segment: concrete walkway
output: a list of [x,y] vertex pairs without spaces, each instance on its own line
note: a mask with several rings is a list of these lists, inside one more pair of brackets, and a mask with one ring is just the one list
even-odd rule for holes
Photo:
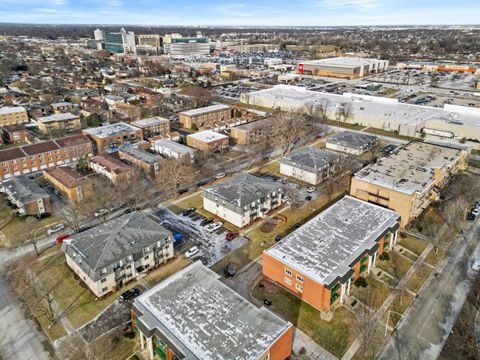
[[[405,274],[398,284],[398,288],[405,288],[408,282],[418,268],[423,262],[433,248],[432,244],[428,244],[422,253],[416,260]],[[387,310],[396,298],[398,294],[390,293],[381,306],[375,311],[375,315],[379,322],[383,315]],[[341,360],[348,360],[352,359],[361,346],[359,339],[357,337],[343,356]]]

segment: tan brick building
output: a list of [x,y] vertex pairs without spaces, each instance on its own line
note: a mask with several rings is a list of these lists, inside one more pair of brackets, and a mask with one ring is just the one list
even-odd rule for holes
[[44,170],[44,177],[49,183],[53,185],[55,189],[65,196],[73,205],[92,198],[93,194],[93,188],[92,181],[86,176],[81,174],[76,170],[68,166],[60,166],[50,169]]
[[0,126],[11,125],[26,123],[29,121],[27,111],[22,107],[13,107],[5,106],[0,108]]
[[40,132],[49,135],[57,133],[65,132],[72,132],[81,130],[82,124],[80,117],[76,115],[69,113],[59,113],[44,117],[37,120],[37,124]]
[[184,111],[179,114],[179,120],[181,125],[186,128],[192,129],[194,124],[198,129],[202,127],[209,126],[214,126],[224,121],[232,118],[232,107],[227,105],[222,104],[218,104],[201,108]]
[[49,194],[45,191],[32,180],[25,176],[17,176],[19,177],[14,177],[5,181],[0,185],[0,189],[6,196],[12,204],[16,207],[16,211],[19,215],[36,216],[42,216],[40,215],[51,213],[52,209],[51,207]]
[[189,135],[186,137],[187,145],[193,148],[197,149],[201,151],[205,157],[211,156],[213,154],[222,153],[228,150],[229,144],[229,137],[225,135],[215,132],[208,130]]
[[0,180],[6,179],[11,177],[46,169],[76,161],[83,156],[93,156],[93,149],[92,144],[87,137],[80,135],[72,136],[58,139],[4,150],[0,152]]
[[96,173],[103,175],[109,179],[112,183],[116,185],[128,182],[135,176],[135,171],[132,167],[113,157],[106,155],[104,156],[96,156],[90,159],[90,166],[92,170]]
[[160,117],[153,117],[151,118],[147,118],[135,121],[130,124],[143,130],[143,138],[146,140],[153,137],[158,136],[167,137],[170,131],[170,120]]
[[97,154],[102,154],[111,150],[114,150],[119,147],[126,144],[132,144],[142,140],[143,138],[143,134],[142,130],[134,126],[121,122],[94,128],[84,129],[82,132],[91,139],[94,144],[94,147]]
[[140,149],[136,148],[127,148],[125,149],[121,149],[118,154],[120,159],[126,162],[139,169],[149,176],[153,177],[157,176],[160,170],[160,165],[164,158],[158,154],[154,154],[145,150]]
[[387,157],[382,158],[374,164],[369,165],[354,175],[351,182],[350,194],[360,199],[377,204],[396,211],[401,215],[401,225],[404,226],[417,217],[433,202],[439,199],[440,191],[452,177],[462,170],[466,169],[468,162],[468,152],[463,149],[454,147],[418,142],[411,142]]
[[235,144],[244,145],[253,145],[264,144],[267,139],[271,138],[273,133],[272,129],[274,125],[275,119],[267,118],[269,119],[264,119],[245,124],[231,128],[230,132],[230,136]]

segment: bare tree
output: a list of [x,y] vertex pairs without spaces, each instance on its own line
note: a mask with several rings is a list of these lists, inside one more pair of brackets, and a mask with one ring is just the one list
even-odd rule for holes
[[198,173],[193,164],[189,161],[183,161],[171,158],[163,160],[160,166],[159,173],[156,179],[156,184],[160,191],[161,191],[168,197],[174,196],[178,190],[191,188],[195,182]]
[[196,85],[189,85],[182,88],[182,94],[183,94],[191,98],[194,108],[206,106],[207,105],[211,102],[212,98],[210,92],[206,89]]
[[93,217],[91,208],[88,204],[84,203],[79,203],[75,204],[69,203],[64,206],[58,207],[56,209],[56,214],[62,219],[62,223],[71,229],[76,233],[79,232],[82,224],[83,223],[89,220]]
[[360,343],[360,354],[365,358],[375,358],[376,349],[375,346],[375,342],[379,334],[379,327],[378,318],[375,312],[361,304],[358,305],[354,312],[355,320],[355,325],[358,336],[357,338]]
[[347,123],[349,119],[353,116],[353,106],[351,103],[343,102],[339,104],[339,105],[336,112],[337,121],[339,126],[340,124],[341,119],[343,119],[343,122]]
[[324,120],[327,119],[328,112],[331,106],[331,102],[329,99],[325,98],[324,97],[317,105],[318,113],[321,115]]
[[28,217],[24,223],[22,227],[24,240],[26,244],[27,243],[32,245],[36,256],[39,257],[40,253],[38,246],[38,242],[40,238],[38,237],[39,233],[39,220],[33,217]]
[[276,119],[275,125],[272,131],[272,135],[271,139],[274,139],[276,146],[280,146],[282,151],[282,156],[292,151],[302,138],[303,139],[309,132],[311,126],[303,115],[295,114],[289,114],[278,112],[274,116]]

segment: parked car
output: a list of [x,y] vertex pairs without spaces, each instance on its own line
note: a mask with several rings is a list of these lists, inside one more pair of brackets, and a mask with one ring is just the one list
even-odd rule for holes
[[205,218],[205,219],[201,221],[200,225],[203,227],[213,222],[213,219]]
[[312,199],[313,198],[309,195],[305,197],[306,202],[307,201],[311,201]]
[[124,292],[120,295],[119,300],[121,302],[132,300],[141,294],[141,290],[137,288],[133,288]]
[[472,265],[471,267],[473,269],[471,270],[478,271],[480,270],[480,260],[475,260]]
[[479,215],[480,213],[480,209],[478,208],[474,208],[469,215],[468,219],[471,221],[475,221]]
[[226,234],[226,236],[225,237],[227,241],[231,241],[232,240],[238,236],[238,233],[237,233],[230,231]]
[[47,234],[50,235],[58,232],[64,229],[65,227],[65,225],[60,223],[53,226],[47,230]]
[[72,234],[64,234],[57,236],[56,240],[56,244],[62,244],[64,240],[72,236]]
[[271,300],[270,300],[266,298],[264,299],[264,303],[266,306],[270,306],[272,304]]
[[307,188],[307,193],[311,193],[315,192],[316,188],[312,186]]
[[225,177],[227,175],[224,173],[220,173],[216,175],[216,179],[221,179]]
[[196,209],[195,207],[191,207],[187,209],[182,212],[183,217],[184,216],[188,216],[197,210]]
[[295,223],[294,226],[296,229],[300,228],[301,226],[301,224],[299,223]]
[[96,217],[99,217],[107,214],[108,212],[109,214],[109,210],[107,209],[101,209],[94,213],[95,218]]
[[223,223],[221,222],[215,222],[206,226],[205,229],[210,232],[213,232],[219,229],[223,226]]
[[196,246],[191,247],[189,250],[186,251],[185,256],[188,258],[190,258],[199,253],[199,248]]

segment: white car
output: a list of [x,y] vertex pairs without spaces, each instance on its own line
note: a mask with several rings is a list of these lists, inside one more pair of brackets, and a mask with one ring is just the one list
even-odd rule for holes
[[478,271],[480,270],[480,260],[475,260],[472,265],[471,267],[473,269],[471,270]]
[[221,222],[215,222],[206,226],[205,229],[210,232],[213,232],[219,229],[223,226],[223,223]]
[[104,215],[108,213],[110,211],[107,209],[101,209],[96,212],[94,214],[95,217],[99,217]]
[[65,227],[65,225],[60,223],[53,226],[47,230],[48,235],[50,235],[58,232],[64,229]]
[[216,175],[216,179],[221,179],[225,177],[227,175],[224,173],[220,173]]
[[311,193],[315,192],[316,188],[312,186],[312,187],[307,188],[307,193]]
[[185,256],[188,258],[190,258],[199,253],[199,248],[196,246],[191,247],[189,250],[186,251]]

